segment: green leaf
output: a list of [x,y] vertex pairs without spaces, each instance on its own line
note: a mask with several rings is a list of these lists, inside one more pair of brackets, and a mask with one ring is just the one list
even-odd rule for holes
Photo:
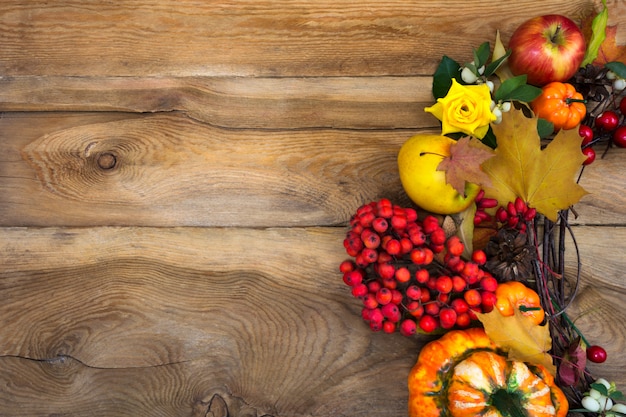
[[542,139],[546,138],[551,135],[554,131],[554,124],[545,119],[541,118],[538,118],[537,123],[537,129],[539,137]]
[[608,9],[606,4],[606,0],[603,0],[603,9],[599,14],[595,16],[592,22],[592,34],[586,50],[584,58],[580,67],[584,67],[588,64],[593,63],[597,57],[600,48],[606,37],[606,28],[608,21]]
[[626,64],[622,62],[616,61],[612,62],[610,62],[605,64],[606,69],[607,68],[621,78],[626,79]]
[[474,50],[474,61],[477,68],[479,68],[486,64],[490,54],[490,46],[489,42],[485,42],[479,46],[479,48]]
[[497,90],[494,97],[496,101],[510,100],[509,96],[513,91],[523,85],[526,85],[527,76],[525,74],[510,78],[504,81]]
[[519,87],[511,92],[509,96],[509,100],[516,100],[522,102],[529,103],[539,96],[542,92],[541,88],[526,84]]
[[444,55],[441,62],[433,76],[433,82],[432,91],[435,99],[445,97],[451,87],[453,78],[457,79],[460,83],[460,65],[459,63]]
[[481,141],[486,145],[493,149],[497,148],[497,140],[491,126],[490,126],[488,130],[486,135],[483,137]]
[[609,397],[613,400],[622,400],[626,398],[622,392],[620,391],[615,391],[611,393],[610,392]]
[[504,62],[510,55],[512,51],[508,50],[510,51],[506,51],[505,55],[504,55],[493,61],[489,64],[486,67],[485,71],[484,76],[488,77],[490,76],[497,71]]
[[601,393],[602,395],[607,396],[609,395],[607,387],[604,384],[600,383],[592,383],[591,385],[590,383],[590,388],[594,389]]

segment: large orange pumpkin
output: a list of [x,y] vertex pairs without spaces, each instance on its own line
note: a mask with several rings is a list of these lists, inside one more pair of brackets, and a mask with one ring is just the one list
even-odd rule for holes
[[410,372],[408,381],[409,393],[409,417],[474,417],[478,416],[491,417],[566,417],[568,410],[568,402],[562,391],[555,383],[553,376],[542,365],[533,365],[518,361],[508,360],[486,334],[482,328],[450,331],[439,339],[429,343],[421,350],[417,363]]

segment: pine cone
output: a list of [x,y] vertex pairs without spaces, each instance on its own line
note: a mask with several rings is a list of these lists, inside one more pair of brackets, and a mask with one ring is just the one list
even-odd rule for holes
[[533,262],[536,258],[536,254],[532,247],[528,243],[528,238],[527,234],[514,229],[503,228],[498,231],[497,235],[491,238],[486,247],[485,251],[488,260],[484,268],[493,275],[501,282],[514,281],[512,280],[525,282],[532,281],[534,276],[533,269]]
[[611,85],[611,81],[606,77],[608,70],[602,67],[599,67],[589,64],[584,67],[579,69],[569,82],[574,86],[576,90],[586,99],[592,101],[601,102],[611,95],[606,87]]

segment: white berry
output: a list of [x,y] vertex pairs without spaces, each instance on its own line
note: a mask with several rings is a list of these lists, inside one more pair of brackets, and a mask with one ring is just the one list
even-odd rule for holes
[[470,84],[474,84],[477,80],[478,79],[476,75],[469,67],[464,67],[461,72],[461,78],[465,83]]
[[586,409],[592,412],[597,412],[601,410],[600,404],[595,398],[588,396],[584,396],[581,402],[581,405]]
[[616,403],[612,406],[611,411],[614,412],[624,414],[626,414],[626,405],[621,403]]

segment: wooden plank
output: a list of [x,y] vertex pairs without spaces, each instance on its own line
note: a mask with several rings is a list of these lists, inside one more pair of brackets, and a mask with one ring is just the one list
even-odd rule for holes
[[336,268],[343,258],[342,229],[156,229],[134,228],[39,229],[10,228],[2,230],[0,248],[0,317],[6,318],[0,331],[0,363],[5,371],[0,375],[2,412],[12,415],[85,414],[91,407],[99,415],[186,415],[199,401],[224,392],[271,415],[366,416],[373,409],[399,416],[406,412],[406,377],[423,339],[373,334],[360,318],[359,302],[351,297]]
[[[431,2],[421,7],[411,0],[377,1],[328,0],[312,1],[289,0],[273,1],[245,0],[232,4],[170,0],[120,1],[113,3],[97,1],[65,0],[46,3],[5,0],[0,6],[0,42],[3,46],[0,62],[0,75],[83,76],[302,76],[431,75],[444,52],[461,61],[471,61],[472,48],[487,40],[493,42],[498,28],[506,36],[529,17],[529,10],[537,10],[535,0],[508,2]],[[578,19],[591,14],[601,4],[600,0],[559,0],[541,4],[541,14],[558,13]],[[625,22],[621,2],[613,2],[612,21]]]
[[[7,159],[2,164],[2,188],[6,193],[0,202],[1,224],[15,226],[82,225],[148,225],[169,226],[192,225],[240,226],[313,225],[344,223],[358,206],[382,193],[400,201],[401,189],[395,161],[397,150],[409,133],[405,131],[292,130],[276,131],[225,130],[198,123],[181,115],[169,114],[90,124],[50,131],[47,122],[57,116],[46,114],[42,117],[11,114],[2,119],[0,148]],[[30,132],[39,131],[30,138],[24,125],[31,125]]]
[[[0,235],[0,317],[8,318],[0,329],[1,401],[3,412],[13,416],[61,414],[84,415],[88,409],[102,416],[194,415],[191,410],[205,410],[214,393],[222,396],[233,410],[245,404],[263,415],[367,416],[371,415],[406,416],[406,376],[426,338],[372,333],[361,320],[358,301],[352,299],[336,267],[344,258],[342,244],[345,228],[280,228],[274,229],[206,228],[5,228]],[[575,227],[582,251],[582,290],[568,313],[590,340],[606,347],[610,359],[596,370],[604,377],[624,386],[626,312],[615,308],[626,295],[626,285],[621,277],[626,261],[618,251],[610,251],[626,239],[626,228]],[[567,252],[570,264],[573,253]]]
[[[0,195],[0,226],[86,226],[109,225],[170,226],[249,226],[254,227],[332,225],[345,223],[361,204],[386,196],[398,204],[410,204],[402,188],[397,173],[396,156],[401,144],[417,130],[381,130],[363,131],[328,129],[300,130],[243,130],[221,129],[193,121],[181,114],[135,115],[41,114],[5,114],[0,121]],[[576,207],[581,216],[572,223],[597,224],[626,224],[626,207],[622,202],[626,180],[619,174],[625,150],[612,148],[606,157],[585,169],[582,184],[590,193]]]
[[215,126],[237,128],[351,128],[360,129],[383,128],[418,128],[436,127],[439,122],[422,108],[432,104],[432,77],[305,77],[283,78],[209,77],[27,77],[0,77],[0,111],[94,111],[161,112],[181,111],[193,118]]

